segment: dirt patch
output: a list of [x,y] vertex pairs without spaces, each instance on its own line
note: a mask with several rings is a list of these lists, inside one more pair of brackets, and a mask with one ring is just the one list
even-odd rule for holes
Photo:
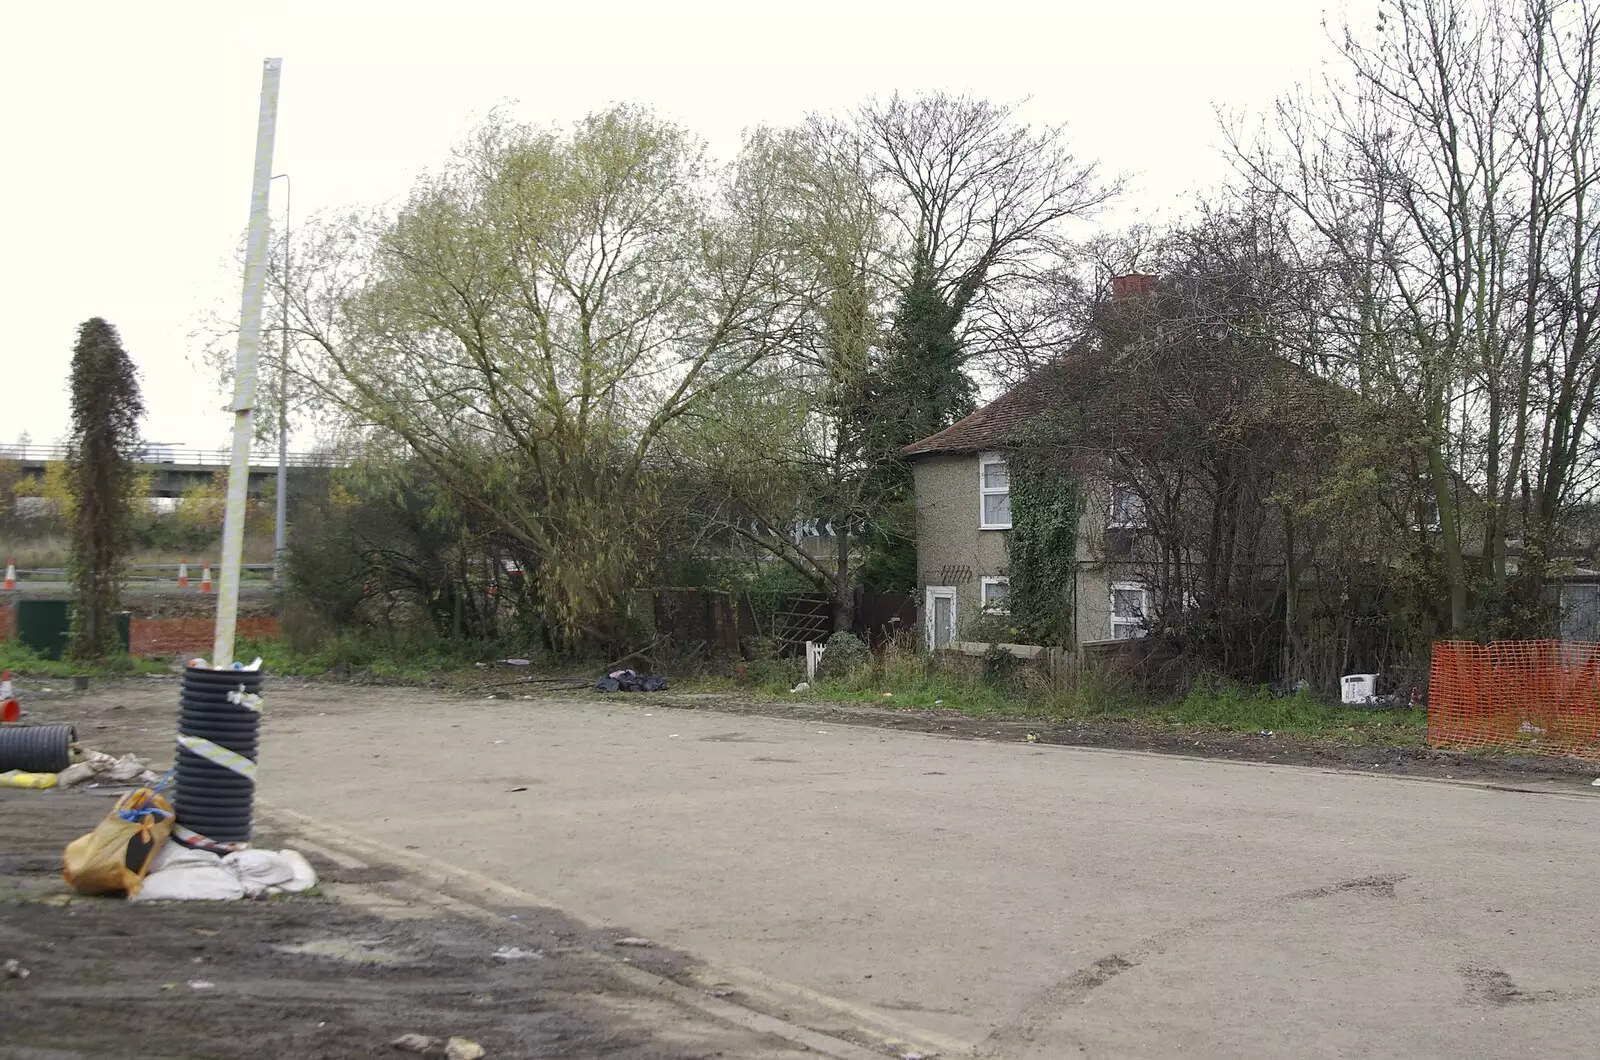
[[661,705],[731,714],[784,718],[937,734],[957,738],[1120,749],[1446,779],[1502,781],[1512,784],[1537,782],[1586,787],[1600,772],[1600,763],[1578,759],[1539,756],[1473,754],[1424,748],[1338,743],[1289,734],[1255,735],[1163,724],[1108,720],[1000,719],[977,717],[952,710],[908,709],[887,710],[841,703],[750,700],[722,694],[668,694],[649,697]]
[[[23,979],[0,974],[0,1058],[95,1059],[116,1056],[363,1059],[391,1054],[388,1043],[403,1033],[468,1036],[482,1044],[490,1058],[599,1057],[645,1060],[715,1056],[787,1057],[793,1054],[719,1024],[698,1023],[629,987],[584,953],[610,943],[547,909],[519,909],[501,924],[443,914],[383,916],[325,897],[227,903],[138,903],[73,896],[58,879],[60,848],[102,818],[111,799],[90,791],[0,793],[0,964],[13,959],[28,973]],[[668,975],[682,959],[665,951],[640,950],[634,963]],[[332,891],[357,877],[323,861],[316,864]]]

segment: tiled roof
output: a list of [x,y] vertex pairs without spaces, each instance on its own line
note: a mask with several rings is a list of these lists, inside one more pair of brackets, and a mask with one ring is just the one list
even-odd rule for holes
[[909,457],[934,454],[978,452],[1003,446],[1018,428],[1037,415],[1058,405],[1068,392],[1068,368],[1075,358],[1069,353],[1038,369],[1023,381],[973,413],[939,432],[904,447],[902,452]]

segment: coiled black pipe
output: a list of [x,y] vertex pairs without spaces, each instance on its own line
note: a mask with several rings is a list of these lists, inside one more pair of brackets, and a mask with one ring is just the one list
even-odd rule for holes
[[[176,756],[175,811],[177,823],[217,843],[245,843],[250,841],[254,790],[254,780],[180,746]],[[259,713],[229,701],[229,696],[241,692],[259,695],[264,682],[261,672],[186,668],[180,698],[179,733],[203,739],[255,762],[259,747]]]
[[28,772],[59,772],[71,765],[71,744],[76,741],[75,727],[69,724],[52,725],[0,725],[0,772],[16,769]]

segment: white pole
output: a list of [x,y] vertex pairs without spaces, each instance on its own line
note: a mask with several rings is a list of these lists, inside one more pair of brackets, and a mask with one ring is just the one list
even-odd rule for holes
[[268,205],[282,59],[270,58],[264,61],[235,375],[233,443],[224,521],[220,579],[211,665],[221,669],[232,664],[249,474],[249,461],[252,438],[252,411],[255,397],[270,219]]
[[288,369],[287,364],[289,353],[289,312],[292,218],[292,181],[288,174],[280,174],[271,179],[284,179],[286,189],[285,212],[285,244],[283,266],[283,287],[282,326],[279,381],[278,434],[278,462],[277,466],[273,580],[280,604],[280,619],[282,615],[281,603],[286,588],[284,566],[286,546],[286,493]]

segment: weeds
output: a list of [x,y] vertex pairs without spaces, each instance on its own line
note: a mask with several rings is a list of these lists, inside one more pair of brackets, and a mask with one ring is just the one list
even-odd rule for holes
[[328,638],[312,649],[296,650],[286,640],[242,640],[234,655],[239,659],[261,658],[265,672],[287,676],[315,676],[358,669],[375,677],[414,683],[426,682],[441,674],[475,669],[475,664],[499,657],[492,645],[451,645],[428,638],[411,638],[398,641],[368,636],[341,635]]
[[[1058,722],[1092,719],[1138,725],[1182,727],[1236,733],[1272,732],[1348,743],[1423,744],[1426,727],[1426,712],[1414,710],[1374,710],[1337,706],[1306,692],[1289,695],[1221,680],[1198,681],[1182,696],[1160,698],[1134,692],[1092,672],[1066,679],[1052,676],[1028,661],[951,655],[932,656],[892,644],[840,678],[819,680],[803,695],[809,699],[868,702],[888,707],[949,709],[980,717],[1036,718]],[[798,660],[746,664],[744,686],[765,694],[789,697],[793,682],[801,679]]]
[[123,654],[114,655],[96,662],[57,660],[46,659],[14,639],[0,641],[0,669],[11,670],[18,677],[42,677],[66,679],[75,676],[85,676],[105,678],[168,672],[168,666],[164,661]]

